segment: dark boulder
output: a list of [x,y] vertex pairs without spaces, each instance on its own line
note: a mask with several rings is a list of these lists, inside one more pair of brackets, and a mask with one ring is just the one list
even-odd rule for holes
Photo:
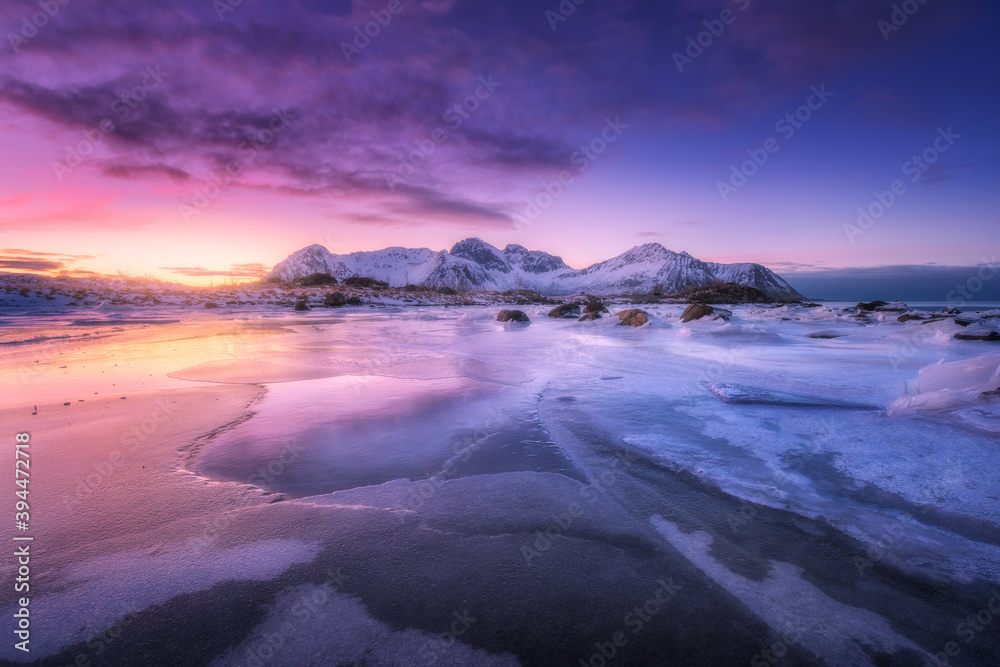
[[955,334],[954,338],[958,340],[975,341],[985,341],[987,342],[1000,341],[1000,333],[993,331],[970,331]]
[[681,322],[685,323],[703,318],[711,315],[715,313],[715,310],[712,306],[703,304],[692,304],[686,308],[681,317]]
[[541,303],[547,303],[548,299],[536,291],[524,289],[518,290],[509,290],[502,292],[502,296],[515,302],[520,304]]
[[426,288],[416,285],[412,284],[408,284],[403,287],[403,291],[408,292],[422,292],[427,291]]
[[303,286],[313,286],[336,285],[338,282],[335,277],[328,273],[314,273],[300,279],[299,283]]
[[880,301],[876,300],[871,302],[859,302],[855,307],[856,310],[863,311],[873,311],[877,308],[884,306],[889,305],[888,302]]
[[584,314],[601,313],[608,313],[610,312],[606,306],[600,301],[592,298],[588,302],[584,307]]
[[204,308],[209,309],[213,309],[218,308],[218,304],[217,304],[213,302],[205,302],[204,304]]
[[566,303],[568,304],[563,304],[551,310],[548,314],[549,317],[558,318],[578,318],[580,315],[580,304],[574,303]]
[[295,301],[294,310],[297,311],[306,311],[310,310],[309,306],[307,305],[306,301],[302,300]]
[[327,295],[323,303],[324,307],[340,307],[346,304],[346,296],[340,292],[334,292]]
[[901,302],[895,302],[885,305],[876,307],[876,312],[898,312],[903,313],[908,312],[912,309],[906,304]]
[[690,288],[677,295],[690,301],[701,304],[731,304],[754,303],[769,303],[774,301],[762,291],[750,286],[737,283],[728,283],[718,282],[710,285]]
[[897,318],[897,321],[903,323],[914,320],[919,321],[923,321],[931,318],[931,316],[913,312],[909,312],[902,315]]
[[389,287],[388,283],[368,277],[351,276],[344,281],[344,285],[353,287],[385,289]]
[[619,325],[638,327],[645,325],[649,322],[648,313],[639,309],[630,309],[618,312],[617,315],[620,319]]
[[602,318],[602,312],[592,312],[583,315],[579,319],[579,321],[589,321],[598,320]]
[[436,291],[440,294],[445,295],[456,295],[459,293],[454,289],[447,286],[442,286]]
[[500,322],[512,322],[525,323],[530,321],[528,315],[522,311],[518,310],[501,310],[498,314],[496,319]]
[[346,299],[345,304],[346,305],[359,306],[364,304],[361,298],[357,296],[351,296]]

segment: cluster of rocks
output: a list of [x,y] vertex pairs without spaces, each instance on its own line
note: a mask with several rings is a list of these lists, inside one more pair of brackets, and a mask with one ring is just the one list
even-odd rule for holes
[[581,298],[562,304],[551,310],[548,314],[549,317],[558,318],[567,318],[577,319],[580,321],[588,321],[600,319],[605,313],[609,313],[608,309],[598,298],[591,295],[582,295]]
[[[357,296],[348,296],[341,292],[337,291],[331,293],[326,296],[322,304],[323,307],[342,307],[346,305],[359,306],[364,304],[363,300]],[[294,305],[294,310],[299,311],[307,311],[311,309],[306,299],[298,299]]]
[[728,283],[718,282],[706,286],[694,287],[672,296],[681,298],[695,304],[738,304],[761,303],[773,303],[774,299],[767,296],[763,291],[750,286],[737,283]]
[[[590,295],[584,295],[579,299],[561,304],[550,310],[547,316],[558,319],[575,319],[579,321],[590,321],[600,319],[606,314],[610,314],[609,309],[598,299]],[[732,316],[732,311],[703,304],[692,304],[684,312],[681,318],[681,322],[688,322],[708,317],[728,321]],[[620,319],[618,325],[640,327],[650,322],[650,315],[644,310],[633,308],[620,311],[614,314]],[[503,322],[530,322],[529,317],[521,310],[500,310],[496,320]]]
[[553,304],[557,302],[533,290],[522,289],[518,290],[508,290],[499,294],[506,302],[520,305],[539,304]]
[[945,321],[951,321],[959,326],[973,329],[954,334],[953,338],[957,340],[991,342],[1000,340],[1000,333],[990,329],[974,327],[982,327],[984,320],[996,317],[992,315],[965,315],[957,308],[946,307],[942,311],[933,313],[913,310],[906,304],[901,302],[890,303],[883,301],[859,302],[852,310],[856,310],[855,318],[864,321],[869,321],[869,315],[877,313],[901,313],[895,320],[900,323],[918,322],[922,325],[932,324]]

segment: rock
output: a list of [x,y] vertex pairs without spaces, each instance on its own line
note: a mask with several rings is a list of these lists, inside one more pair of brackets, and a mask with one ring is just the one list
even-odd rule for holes
[[865,311],[873,311],[877,308],[883,306],[889,305],[888,302],[880,301],[873,301],[871,302],[859,302],[855,307],[856,310]]
[[208,309],[212,309],[219,308],[217,304],[213,302],[205,302],[204,304],[204,308]]
[[979,324],[981,320],[975,319],[961,318],[957,318],[954,320],[957,325],[964,327],[968,327],[974,324]]
[[359,306],[364,304],[361,298],[357,296],[351,296],[346,299],[345,303],[346,305]]
[[589,321],[598,320],[602,318],[602,312],[593,312],[585,314],[579,318],[579,321]]
[[619,325],[638,327],[645,325],[649,322],[648,313],[639,309],[630,309],[628,310],[618,312],[617,314],[621,321],[620,321]]
[[310,310],[309,306],[307,305],[306,301],[302,300],[297,300],[294,305],[294,311],[306,311]]
[[658,304],[663,302],[667,298],[661,293],[654,293],[652,294],[637,294],[631,295],[630,300],[631,303],[644,305],[649,304]]
[[1000,388],[990,391],[980,393],[977,397],[977,400],[992,402],[1000,401]]
[[954,335],[954,338],[958,340],[977,341],[985,341],[989,342],[996,341],[1000,341],[1000,333],[993,331],[973,331],[958,333]]
[[440,294],[445,295],[457,295],[458,293],[457,291],[447,286],[442,286],[436,291]]
[[710,285],[690,288],[677,295],[692,302],[707,304],[769,303],[774,301],[761,290],[744,284],[718,282]]
[[952,307],[947,307],[942,310],[942,313],[956,315],[961,314],[962,311],[960,309]]
[[299,283],[303,286],[313,286],[334,285],[338,282],[335,277],[328,273],[314,273],[300,279]]
[[422,292],[427,291],[426,288],[416,285],[411,284],[407,284],[407,285],[403,287],[403,291],[408,292]]
[[930,319],[930,316],[925,315],[913,312],[909,312],[902,315],[897,318],[897,321],[903,323],[914,320],[919,321]]
[[327,295],[323,303],[324,307],[340,307],[346,304],[346,298],[344,294],[340,292],[334,292]]
[[584,314],[601,313],[606,313],[610,312],[603,303],[595,298],[590,298],[584,308]]
[[834,339],[839,338],[844,336],[845,334],[840,333],[832,331],[818,331],[809,334],[808,337],[814,339]]
[[711,306],[703,304],[692,304],[686,308],[681,317],[681,322],[685,323],[711,315],[715,312],[715,308]]
[[517,310],[501,310],[498,314],[496,320],[502,322],[514,322],[525,323],[530,321],[529,317],[523,311]]
[[568,304],[563,304],[551,310],[548,314],[549,317],[558,318],[576,318],[580,316],[580,305],[575,303],[566,303]]
[[907,312],[912,309],[906,304],[902,302],[894,302],[892,303],[875,307],[876,312]]
[[389,287],[388,283],[367,277],[351,276],[344,281],[344,285],[348,286],[366,288],[375,288],[384,289]]
[[515,300],[518,303],[526,304],[531,303],[545,303],[549,300],[536,291],[523,289],[520,290],[508,290],[503,292],[502,296]]

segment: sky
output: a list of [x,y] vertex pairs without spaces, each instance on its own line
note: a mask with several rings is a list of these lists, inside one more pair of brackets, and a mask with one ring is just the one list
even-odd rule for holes
[[712,262],[760,261],[798,284],[820,285],[824,295],[842,279],[896,280],[972,276],[1000,250],[999,85],[1000,49],[994,37],[1000,6],[985,0],[843,0],[820,3],[786,0],[570,0],[483,2],[456,0],[170,0],[154,4],[109,0],[8,0],[0,5],[0,270],[145,275],[195,284],[256,275],[303,246],[318,242],[336,253],[396,246],[444,249],[467,237],[549,251],[578,269],[649,241]]

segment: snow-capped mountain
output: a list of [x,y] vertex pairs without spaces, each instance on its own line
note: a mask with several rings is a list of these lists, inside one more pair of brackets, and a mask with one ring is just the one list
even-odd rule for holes
[[703,262],[684,252],[676,253],[656,243],[637,246],[616,257],[580,270],[567,266],[560,257],[512,244],[501,250],[477,238],[470,238],[455,244],[451,251],[392,247],[381,250],[337,255],[318,245],[311,245],[296,252],[274,267],[267,278],[289,281],[314,273],[329,273],[340,280],[353,276],[371,277],[396,286],[416,284],[434,288],[446,286],[461,290],[491,290],[530,289],[549,295],[581,293],[606,294],[663,292],[671,293],[721,280],[753,286],[778,300],[798,300],[802,298],[787,282],[762,265],[749,263],[729,265]]

